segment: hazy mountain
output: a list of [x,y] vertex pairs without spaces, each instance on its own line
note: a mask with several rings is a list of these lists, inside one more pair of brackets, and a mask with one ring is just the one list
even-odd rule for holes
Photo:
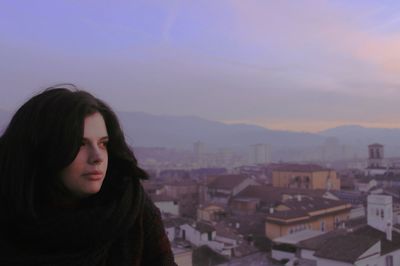
[[[283,154],[281,158],[294,154],[298,157],[303,157],[318,148],[333,142],[336,146],[344,144],[363,155],[367,145],[376,142],[384,144],[388,155],[400,153],[400,129],[368,128],[355,125],[338,127],[326,130],[317,134],[272,130],[253,125],[240,124],[230,125],[193,116],[178,116],[152,115],[140,112],[119,112],[118,115],[126,135],[127,141],[134,146],[178,148],[191,149],[194,142],[200,141],[206,144],[207,149],[227,147],[237,149],[246,149],[251,145],[259,143],[270,144],[275,151],[279,150]],[[4,128],[10,119],[10,113],[0,109],[0,131]]]
[[136,112],[124,112],[118,114],[123,125],[126,133],[132,143],[137,146],[159,146],[170,147],[191,148],[193,143],[197,141],[203,142],[210,147],[222,147],[243,148],[253,144],[262,143],[267,143],[277,147],[301,147],[313,145],[317,145],[323,142],[325,138],[315,134],[305,133],[297,133],[285,131],[279,131],[266,129],[258,126],[241,124],[230,125],[219,122],[213,121],[191,116],[159,116]]
[[334,137],[341,141],[340,142],[348,144],[353,144],[357,143],[361,145],[367,145],[376,142],[392,146],[400,144],[400,129],[376,128],[370,128],[354,125],[348,126],[342,126],[330,129],[320,132],[320,135],[328,137]]
[[370,128],[354,125],[349,126],[342,126],[326,130],[319,134],[326,137],[333,137],[342,144],[351,146],[354,150],[358,150],[360,154],[365,154],[367,157],[367,145],[374,143],[379,143],[385,145],[385,156],[390,157],[396,156],[400,156],[400,129],[388,128]]

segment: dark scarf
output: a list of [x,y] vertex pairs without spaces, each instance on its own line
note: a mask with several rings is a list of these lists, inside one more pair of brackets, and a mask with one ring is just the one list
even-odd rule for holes
[[143,212],[145,196],[139,181],[133,178],[117,178],[118,182],[103,184],[102,191],[77,207],[73,208],[45,208],[38,219],[33,222],[29,222],[18,220],[9,225],[10,227],[1,229],[0,246],[0,265],[7,265],[74,266],[100,266],[111,265],[115,266],[134,265],[139,265],[142,251],[143,233],[142,226]]

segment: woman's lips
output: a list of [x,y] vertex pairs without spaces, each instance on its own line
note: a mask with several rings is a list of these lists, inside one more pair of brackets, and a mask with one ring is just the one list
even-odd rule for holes
[[94,171],[92,172],[88,172],[83,174],[83,176],[87,178],[89,180],[94,181],[101,180],[103,177],[103,172],[98,171]]

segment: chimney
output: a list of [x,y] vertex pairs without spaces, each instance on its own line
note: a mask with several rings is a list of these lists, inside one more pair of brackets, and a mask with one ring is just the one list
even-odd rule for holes
[[392,241],[392,225],[391,221],[388,221],[386,231],[386,238],[388,241]]

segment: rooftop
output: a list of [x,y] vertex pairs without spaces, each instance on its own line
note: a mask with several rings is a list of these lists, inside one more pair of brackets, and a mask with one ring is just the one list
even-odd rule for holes
[[259,199],[265,203],[269,203],[273,204],[279,203],[284,195],[288,195],[292,196],[297,195],[302,195],[316,197],[322,197],[326,192],[326,190],[319,189],[315,190],[306,189],[290,188],[278,188],[267,185],[251,185],[246,188],[234,197],[236,199],[242,198],[246,199],[253,198]]
[[325,233],[320,234],[307,239],[304,239],[298,243],[298,247],[310,250],[317,250],[324,244],[329,240],[333,238],[338,236],[347,234],[347,231],[344,229],[338,229],[340,230],[336,230]]
[[284,163],[275,165],[274,164],[273,171],[286,171],[303,172],[307,172],[326,171],[330,171],[331,169],[323,167],[319,165],[313,164],[297,164]]
[[396,250],[400,249],[400,234],[395,231],[392,231],[392,241],[386,240],[386,233],[380,231],[368,225],[366,225],[356,229],[352,232],[348,232],[344,230],[335,231],[300,242],[299,247],[314,250],[316,249],[315,256],[338,261],[353,263],[367,250],[380,241],[381,243],[381,250],[380,254],[381,256],[392,252]]
[[215,176],[213,180],[207,185],[209,188],[222,189],[232,190],[234,188],[245,180],[247,179],[247,177],[243,175],[218,175],[220,176]]
[[195,226],[196,230],[197,230],[201,233],[210,233],[214,231],[215,231],[215,229],[212,225],[205,222],[198,221],[200,222],[196,222]]
[[[315,197],[309,198],[304,197],[301,200],[295,199],[286,200],[280,204],[289,208],[289,210],[281,211],[275,211],[274,213],[268,214],[267,219],[269,221],[276,221],[275,219],[285,220],[289,220],[299,218],[308,219],[313,216],[317,216],[318,214],[312,213],[318,211],[325,210],[324,215],[328,209],[330,213],[351,209],[351,204],[349,204],[340,200],[333,200],[322,198]],[[290,221],[288,221],[281,221],[286,223]],[[340,206],[342,208],[336,208]]]
[[273,241],[276,243],[296,244],[304,240],[316,237],[324,234],[324,232],[313,230],[303,230],[301,231],[274,239]]
[[365,252],[374,245],[380,241],[377,239],[368,235],[363,235],[349,234],[347,235],[340,235],[327,240],[314,254],[316,257],[320,257],[333,260],[346,262],[353,263]]

